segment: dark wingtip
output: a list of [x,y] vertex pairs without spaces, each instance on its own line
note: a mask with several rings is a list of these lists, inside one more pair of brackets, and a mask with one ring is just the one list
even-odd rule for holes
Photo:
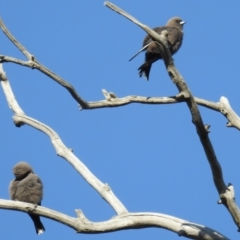
[[130,61],[135,58],[138,54],[146,50],[150,44],[151,42],[147,44],[142,47],[133,57],[128,60]]
[[136,57],[134,56],[130,58],[129,61],[129,62]]

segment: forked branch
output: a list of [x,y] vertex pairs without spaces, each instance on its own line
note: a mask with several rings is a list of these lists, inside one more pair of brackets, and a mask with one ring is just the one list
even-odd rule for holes
[[6,62],[13,62],[20,65],[32,68],[33,69],[37,69],[54,80],[56,82],[68,90],[69,92],[76,101],[83,106],[87,105],[86,104],[85,101],[81,98],[73,87],[72,85],[56,74],[36,60],[36,59],[33,54],[30,53],[10,32],[5,25],[2,19],[0,19],[0,27],[4,33],[15,46],[27,57],[28,61],[24,61],[14,58],[2,55],[0,55],[0,61],[1,63]]
[[112,192],[108,184],[104,184],[98,180],[80,160],[74,155],[70,149],[65,146],[56,132],[48,126],[26,115],[18,104],[14,95],[7,77],[0,63],[0,76],[1,84],[9,106],[13,111],[15,115],[13,117],[15,125],[20,126],[26,124],[36,129],[41,131],[49,136],[54,147],[58,155],[62,157],[70,163],[82,176],[113,208],[117,212],[118,216],[104,222],[99,222],[95,223],[88,220],[80,210],[76,210],[78,217],[76,218],[71,217],[64,214],[41,206],[37,206],[27,203],[15,201],[11,201],[0,199],[0,208],[4,209],[8,209],[26,212],[33,212],[38,215],[49,218],[64,224],[74,229],[80,233],[99,233],[116,231],[124,229],[130,229],[152,227],[164,228],[175,232],[180,236],[184,236],[189,237],[198,236],[198,239],[218,239],[225,240],[229,239],[216,231],[197,224],[191,223],[187,221],[167,215],[152,213],[129,213],[123,205]]
[[2,87],[9,106],[14,113],[13,117],[15,125],[19,127],[26,124],[48,135],[57,153],[57,155],[62,157],[74,167],[82,176],[102,197],[105,200],[111,205],[118,215],[120,215],[127,212],[127,210],[118,198],[114,194],[108,185],[103,183],[91,173],[89,169],[81,162],[79,158],[76,157],[70,149],[65,146],[61,139],[58,135],[53,129],[37,120],[27,116],[21,108],[17,102],[15,97],[12,91],[10,84],[4,71],[0,63],[0,78]]
[[132,213],[127,213],[120,216],[117,216],[109,220],[102,222],[92,222],[88,220],[81,210],[76,209],[77,218],[71,217],[67,215],[41,206],[37,206],[24,202],[12,201],[0,199],[0,208],[12,210],[21,211],[28,213],[35,212],[33,213],[53,220],[54,220],[70,227],[78,233],[93,234],[100,233],[104,233],[122,230],[125,229],[135,229],[151,227],[162,228],[175,232],[180,236],[183,236],[194,239],[198,239],[205,240],[230,240],[220,233],[214,230],[201,225],[192,223],[178,218],[163,214],[159,214],[146,212]]
[[[129,229],[151,227],[158,227],[167,229],[177,233],[179,236],[183,236],[194,239],[228,239],[216,231],[203,226],[165,215],[152,213],[129,213],[124,206],[113,193],[108,185],[104,184],[93,175],[89,170],[64,144],[55,131],[48,126],[26,115],[18,104],[11,89],[10,84],[3,70],[1,64],[0,69],[0,79],[8,104],[15,114],[13,118],[16,126],[21,126],[27,124],[43,132],[49,136],[58,155],[62,157],[70,163],[85,179],[113,208],[117,212],[118,216],[107,221],[95,223],[88,220],[80,210],[76,210],[78,218],[73,218],[66,215],[43,207],[21,202],[17,202],[4,200],[0,200],[0,208],[17,210],[27,212],[33,212],[36,214],[47,217],[65,224],[73,228],[78,232],[91,233],[109,232],[124,229]],[[224,183],[220,166],[216,158],[205,128],[203,124],[194,99],[181,76],[178,72],[175,67],[166,42],[166,33],[160,36],[152,30],[138,21],[127,13],[107,1],[105,4],[119,13],[125,16],[145,30],[151,37],[161,45],[162,53],[164,57],[165,64],[170,76],[179,89],[180,93],[175,100],[180,101],[186,101],[193,117],[193,121],[196,127],[212,169],[216,188],[221,191],[220,197],[223,204],[228,208],[236,222],[239,215],[238,210],[232,202],[233,196],[232,186],[228,188]],[[5,33],[9,38],[23,53],[29,59],[26,62],[5,56],[0,56],[0,62],[6,62],[11,61],[26,66],[37,69],[50,77],[67,89],[83,108],[87,108],[87,103],[79,96],[71,85],[38,62],[33,55],[30,54],[6,29],[2,21],[0,21],[0,26]],[[116,94],[104,92],[107,101],[111,102],[117,100]]]
[[219,203],[222,203],[227,208],[239,230],[240,230],[240,211],[236,203],[231,190],[233,187],[232,185],[230,190],[225,183],[223,177],[221,166],[217,158],[215,153],[211,142],[208,135],[209,131],[208,130],[203,123],[203,121],[197,105],[194,98],[182,76],[176,68],[168,48],[167,35],[166,31],[162,31],[160,35],[155,32],[145,25],[142,24],[123,10],[113,4],[109,2],[105,2],[105,5],[111,9],[129,19],[148,33],[152,39],[158,43],[160,47],[161,54],[164,60],[165,65],[169,75],[172,81],[177,87],[179,91],[177,98],[184,99],[186,102],[192,116],[192,121],[196,128],[198,135],[203,147],[212,171],[213,180],[220,197]]
[[[60,77],[52,71],[47,68],[37,61],[35,57],[13,36],[7,28],[2,19],[0,19],[0,27],[5,34],[22,53],[27,57],[28,61],[25,61],[8,56],[0,55],[0,63],[9,62],[21,65],[26,67],[33,68],[37,69],[51,78],[69,91],[73,98],[79,103],[80,109],[91,109],[109,107],[117,107],[125,105],[132,103],[155,104],[162,104],[177,103],[182,102],[185,100],[174,97],[176,96],[164,97],[151,97],[133,96],[129,96],[122,98],[113,97],[108,98],[104,97],[108,100],[105,101],[88,102],[81,97],[71,85],[65,80]],[[223,113],[228,120],[227,126],[235,127],[240,130],[240,119],[236,113],[231,109],[230,112],[228,111],[230,106],[228,101],[228,107],[224,104],[211,102],[206,100],[195,97],[196,103],[200,105]],[[139,25],[143,29],[148,32],[148,31],[155,36],[160,37],[156,33],[125,12],[124,12],[127,18]],[[106,6],[114,9],[118,12],[123,11],[122,10],[109,2],[105,2]]]

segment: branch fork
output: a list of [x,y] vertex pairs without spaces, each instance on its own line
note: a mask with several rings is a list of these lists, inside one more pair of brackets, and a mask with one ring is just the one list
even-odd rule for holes
[[[27,116],[19,106],[13,93],[9,82],[1,64],[0,65],[0,76],[1,84],[9,106],[14,113],[13,119],[16,126],[28,125],[48,135],[58,155],[62,157],[72,165],[76,170],[108,203],[116,212],[117,216],[107,221],[95,223],[90,221],[86,218],[81,210],[76,209],[77,219],[41,206],[37,207],[29,203],[9,201],[0,199],[0,208],[27,212],[32,211],[36,214],[49,218],[62,223],[82,233],[98,233],[116,231],[124,229],[130,229],[150,227],[155,227],[164,228],[177,233],[179,236],[183,236],[194,239],[229,239],[214,230],[201,225],[196,224],[174,217],[168,215],[152,213],[130,213],[117,197],[116,197],[108,184],[104,184],[95,176],[90,171],[73,153],[71,149],[66,147],[56,132],[48,126],[32,118]],[[104,2],[106,6],[125,17],[140,27],[147,33],[158,43],[161,50],[165,65],[170,77],[179,90],[178,96],[158,98],[135,96],[129,96],[122,98],[118,98],[115,93],[102,90],[105,100],[97,102],[88,102],[81,98],[72,86],[66,81],[37,61],[35,57],[26,50],[13,36],[7,29],[2,20],[0,20],[0,27],[13,44],[25,55],[28,61],[24,61],[10,57],[1,55],[0,58],[0,63],[8,62],[10,62],[37,69],[51,78],[69,91],[73,98],[78,102],[82,109],[90,109],[106,107],[115,107],[124,105],[135,102],[149,104],[160,104],[186,102],[191,113],[193,121],[202,144],[211,168],[215,185],[219,193],[221,201],[231,214],[236,225],[240,228],[240,218],[239,210],[235,202],[235,197],[233,185],[228,186],[224,183],[222,171],[221,167],[217,159],[208,135],[208,125],[204,125],[198,109],[197,104],[204,106],[223,113],[229,121],[228,126],[233,126],[240,129],[240,119],[232,109],[227,99],[222,96],[219,103],[214,103],[194,97],[188,88],[183,78],[175,67],[172,57],[168,48],[167,39],[167,31],[163,31],[160,35],[121,9],[109,2]]]

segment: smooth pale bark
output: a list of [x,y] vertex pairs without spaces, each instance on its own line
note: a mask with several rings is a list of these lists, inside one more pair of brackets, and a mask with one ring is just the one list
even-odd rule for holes
[[[99,233],[130,229],[153,227],[163,228],[174,232],[181,236],[193,239],[228,239],[215,230],[171,216],[155,213],[134,213],[128,212],[126,208],[114,194],[108,184],[104,184],[95,176],[91,172],[73,153],[71,149],[65,146],[58,134],[51,128],[43,123],[26,115],[17,102],[12,90],[9,82],[1,64],[0,65],[0,76],[1,84],[9,106],[14,113],[13,117],[15,125],[19,127],[26,124],[48,135],[56,151],[56,153],[70,163],[81,175],[109,204],[115,211],[117,215],[107,221],[101,222],[90,222],[84,215],[81,210],[76,210],[77,218],[74,218],[47,208],[26,203],[3,200],[0,199],[0,208],[28,212],[33,212],[41,216],[46,217],[64,224],[82,233]],[[82,109],[90,109],[106,107],[116,107],[125,105],[130,103],[157,104],[168,104],[173,103],[186,102],[192,115],[193,122],[196,127],[199,137],[205,151],[212,170],[214,182],[219,193],[220,199],[219,203],[223,203],[227,208],[231,214],[237,226],[239,227],[239,211],[234,199],[234,191],[233,186],[227,186],[224,182],[221,167],[216,157],[212,146],[208,136],[208,126],[204,125],[198,110],[197,104],[204,106],[213,110],[221,112],[229,121],[228,126],[233,126],[239,129],[240,123],[239,118],[236,113],[232,110],[227,99],[222,96],[219,103],[212,102],[193,97],[182,77],[175,67],[167,45],[167,32],[165,31],[160,35],[121,9],[109,2],[105,2],[105,5],[120,14],[124,16],[139,26],[147,33],[158,43],[161,50],[165,65],[170,77],[179,90],[179,94],[171,97],[152,97],[130,96],[119,98],[112,92],[102,91],[106,100],[95,102],[85,102],[70,84],[37,61],[34,56],[27,51],[13,36],[7,29],[2,20],[0,20],[0,27],[9,39],[26,57],[29,61],[24,61],[7,56],[0,55],[0,62],[10,62],[37,69],[68,90],[71,95],[79,104]]]

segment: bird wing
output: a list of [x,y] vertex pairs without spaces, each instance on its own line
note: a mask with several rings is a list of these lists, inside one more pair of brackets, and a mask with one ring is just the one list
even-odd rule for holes
[[[146,50],[151,43],[152,41],[151,37],[148,34],[144,39],[143,43],[143,47],[132,57],[128,60],[130,61],[135,58],[138,54]],[[161,31],[166,30],[167,27],[165,26],[161,27],[157,27],[152,29],[158,33],[161,33]],[[153,52],[157,51],[155,52],[159,53],[159,50],[157,46],[153,47],[153,46],[152,44],[151,48],[153,51]]]
[[29,174],[27,177],[20,181],[19,181],[16,193],[15,195],[18,201],[28,202],[34,204],[38,204],[41,202],[43,195],[43,185],[40,178],[35,174]]
[[11,199],[13,200],[17,200],[16,195],[16,193],[18,186],[19,181],[12,180],[10,183],[9,187],[9,191]]
[[[162,34],[160,33],[164,30],[167,30],[168,27],[164,26],[162,27],[156,27],[152,29],[159,34]],[[151,41],[152,43],[152,38],[148,35],[144,38],[143,45],[144,46],[150,43]]]
[[147,45],[143,46],[143,48],[138,51],[134,56],[129,59],[129,61],[130,61],[135,58],[138,54],[147,49],[150,43],[151,43],[150,41]]
[[[163,26],[165,27],[156,28],[152,29],[155,31],[159,34],[162,32],[160,31],[167,30],[168,32],[168,41],[169,47],[171,54],[173,54],[180,48],[182,41],[183,32],[179,29],[175,27],[171,27]],[[159,54],[160,52],[158,45],[153,42],[149,35],[147,35],[144,40],[142,44],[146,44],[150,43],[148,48],[147,51],[153,53]]]
[[182,43],[183,33],[180,29],[173,27],[167,27],[168,35],[168,41],[169,47],[171,54],[172,54],[176,53],[181,46]]

